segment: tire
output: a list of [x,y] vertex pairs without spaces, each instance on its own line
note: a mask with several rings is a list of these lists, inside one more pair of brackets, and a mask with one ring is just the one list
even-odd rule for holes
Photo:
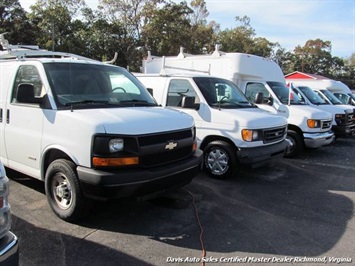
[[297,132],[292,130],[289,130],[287,133],[287,139],[288,139],[292,142],[293,146],[291,147],[290,152],[285,155],[286,158],[294,158],[298,156],[302,151],[304,149],[304,145],[303,141]]
[[211,176],[218,179],[225,179],[233,176],[237,173],[237,169],[238,165],[235,150],[231,145],[223,141],[212,141],[205,147],[204,152],[204,170]]
[[77,175],[75,169],[75,164],[69,160],[59,159],[52,162],[47,169],[45,179],[45,190],[48,202],[51,208],[56,215],[63,220],[70,222],[73,222],[87,215],[91,207],[91,200],[86,198],[82,193]]

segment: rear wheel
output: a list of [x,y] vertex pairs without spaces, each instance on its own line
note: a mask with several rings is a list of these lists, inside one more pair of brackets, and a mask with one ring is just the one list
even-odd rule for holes
[[72,222],[85,216],[89,212],[91,205],[91,200],[84,197],[80,187],[78,178],[75,169],[75,164],[69,160],[59,159],[52,162],[47,169],[45,180],[45,188],[47,199],[51,208],[58,217],[68,222]]
[[207,145],[204,150],[204,168],[206,172],[210,175],[215,178],[222,179],[228,178],[236,174],[238,165],[236,156],[235,151],[231,145],[223,141],[213,141]]
[[287,139],[289,139],[291,141],[292,145],[289,152],[284,156],[287,158],[293,158],[297,157],[304,147],[303,141],[300,136],[296,131],[290,130],[287,133]]

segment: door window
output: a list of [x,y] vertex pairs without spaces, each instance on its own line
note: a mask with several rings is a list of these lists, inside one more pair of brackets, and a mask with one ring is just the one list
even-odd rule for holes
[[39,97],[43,96],[44,93],[43,86],[39,73],[36,67],[31,65],[23,65],[19,67],[15,80],[13,88],[13,90],[11,102],[17,102],[16,100],[18,87],[19,85],[24,83],[33,85],[35,89],[35,97]]
[[196,92],[188,80],[182,79],[172,79],[170,82],[168,89],[167,101],[166,106],[177,107],[181,107],[182,99],[185,96],[190,97],[194,97],[195,99],[195,103],[199,102],[198,94],[197,96]]
[[246,96],[249,101],[255,103],[257,93],[263,93],[263,102],[261,103],[267,103],[270,96],[269,92],[268,91],[262,83],[249,83],[246,85],[245,94]]

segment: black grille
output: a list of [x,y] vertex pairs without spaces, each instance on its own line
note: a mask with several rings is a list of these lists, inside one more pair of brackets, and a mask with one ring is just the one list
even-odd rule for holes
[[[138,141],[141,152],[140,158],[140,162],[142,166],[149,167],[157,166],[166,164],[184,159],[190,156],[192,152],[192,145],[194,141],[193,138],[191,129],[180,131],[172,132],[138,137]],[[173,148],[167,148],[168,144],[172,144]]]
[[277,127],[279,128],[275,128],[264,130],[264,137],[263,142],[266,143],[270,143],[277,142],[283,139],[286,133],[286,127]]
[[322,124],[321,128],[324,129],[330,129],[332,125],[332,120],[323,120],[321,126]]
[[163,143],[173,140],[177,140],[181,139],[190,138],[192,137],[192,132],[190,129],[188,130],[171,132],[167,133],[150,135],[146,136],[139,137],[138,140],[139,146],[147,146],[156,144]]
[[154,166],[161,165],[186,158],[190,156],[192,151],[192,146],[188,146],[190,147],[177,148],[176,150],[162,152],[158,154],[152,154],[144,156],[141,157],[141,164],[145,166]]

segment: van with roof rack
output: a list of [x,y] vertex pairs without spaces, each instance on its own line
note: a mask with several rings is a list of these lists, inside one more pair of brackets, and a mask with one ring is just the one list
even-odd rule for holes
[[204,151],[204,170],[213,177],[221,179],[240,175],[240,168],[244,166],[251,167],[260,167],[270,161],[282,158],[288,151],[290,144],[286,139],[287,127],[287,120],[283,117],[274,115],[262,110],[247,100],[245,96],[232,81],[220,78],[196,73],[174,74],[161,75],[157,74],[146,74],[134,73],[139,80],[148,88],[152,89],[153,95],[160,105],[184,112],[194,117],[196,125],[196,132],[199,148]]
[[138,197],[154,194],[188,184],[199,171],[202,159],[202,151],[197,149],[195,125],[192,117],[184,113],[160,107],[149,93],[133,75],[123,68],[111,65],[73,54],[41,50],[36,47],[9,45],[1,35],[3,51],[0,51],[0,158],[5,166],[45,182],[46,195],[50,206],[56,215],[62,219],[70,222],[84,217],[91,209],[93,200],[105,200],[113,198]]
[[161,75],[167,75],[175,73],[201,73],[227,79],[235,83],[246,96],[249,101],[256,104],[259,108],[287,118],[288,124],[287,138],[292,142],[291,150],[285,157],[296,157],[305,147],[310,148],[318,148],[322,146],[330,144],[334,141],[334,134],[331,130],[332,120],[332,115],[328,112],[317,109],[307,105],[295,94],[287,88],[284,76],[279,66],[274,62],[265,58],[249,54],[237,53],[226,53],[219,50],[219,46],[217,44],[215,51],[211,54],[192,55],[185,53],[182,48],[178,56],[164,56],[162,57],[154,56],[149,53],[147,58],[143,61],[142,72],[151,74],[158,73]]

